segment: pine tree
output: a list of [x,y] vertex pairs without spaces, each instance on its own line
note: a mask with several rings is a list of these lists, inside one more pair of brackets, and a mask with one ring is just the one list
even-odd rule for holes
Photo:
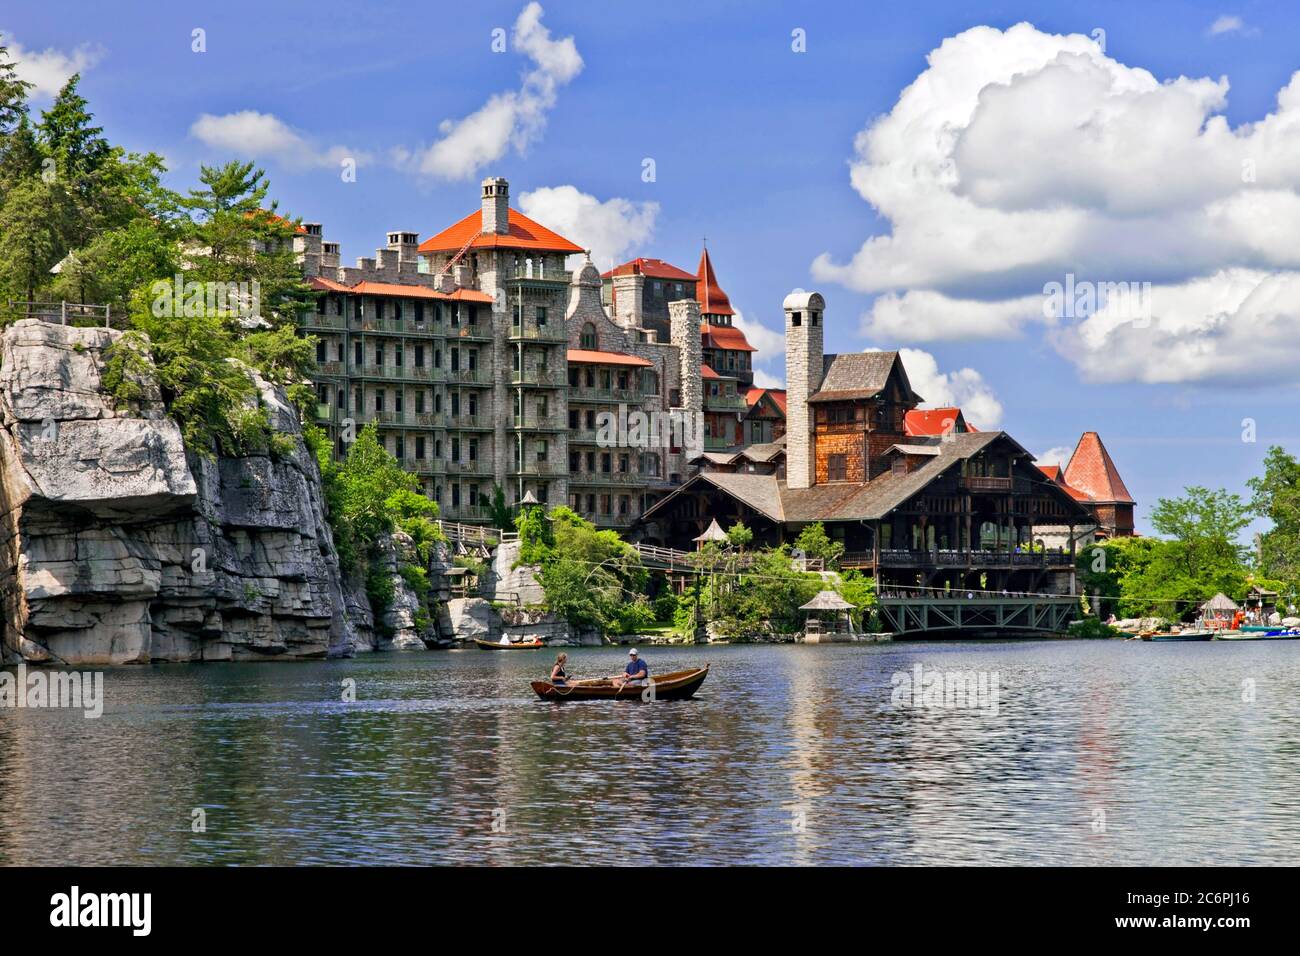
[[9,193],[0,212],[0,281],[8,285],[10,293],[21,293],[29,301],[36,298],[36,291],[48,285],[52,278],[50,271],[69,251],[68,235],[76,219],[75,205],[59,182],[46,182],[38,176],[22,182]]
[[75,73],[64,85],[51,107],[43,113],[37,132],[37,138],[46,154],[55,161],[57,172],[76,190],[83,190],[89,179],[113,156],[113,149],[103,135],[103,128],[90,125],[94,119],[87,109],[87,101],[76,91],[81,77]]
[[28,89],[33,85],[17,76],[14,62],[10,59],[7,47],[3,45],[3,35],[0,33],[0,137],[6,136],[25,118],[27,110],[26,102]]

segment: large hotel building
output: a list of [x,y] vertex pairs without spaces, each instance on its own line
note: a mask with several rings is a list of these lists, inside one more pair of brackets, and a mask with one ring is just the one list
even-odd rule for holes
[[[513,504],[530,492],[541,502],[565,504],[604,527],[628,528],[654,503],[683,482],[705,458],[728,460],[745,445],[776,440],[783,431],[782,392],[753,387],[752,346],[732,323],[734,312],[704,251],[696,276],[656,259],[636,259],[601,276],[579,246],[510,208],[507,181],[493,177],[482,182],[481,208],[422,242],[415,232],[390,232],[385,247],[352,267],[340,265],[338,244],[323,241],[321,226],[305,223],[294,242],[310,284],[322,294],[302,326],[317,339],[318,422],[326,427],[341,453],[354,431],[373,421],[385,448],[422,480],[426,492],[452,521],[483,521],[496,484]],[[701,441],[683,440],[683,431],[662,427],[660,443],[597,440],[602,411],[622,421],[638,410],[649,420],[702,422]],[[582,264],[573,272],[565,268],[570,256]]]

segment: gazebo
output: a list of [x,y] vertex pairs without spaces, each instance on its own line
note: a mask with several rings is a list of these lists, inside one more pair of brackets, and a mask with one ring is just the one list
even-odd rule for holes
[[[804,636],[805,643],[818,643],[842,635],[846,637],[852,634],[852,622],[850,613],[856,606],[847,601],[839,593],[828,590],[822,590],[810,601],[799,609],[807,612]],[[840,629],[840,611],[844,612],[844,630]]]
[[1212,628],[1227,629],[1232,627],[1236,615],[1239,609],[1238,605],[1220,591],[1211,599],[1203,604],[1201,608],[1203,623],[1208,627]]
[[697,550],[701,550],[706,542],[714,542],[725,544],[729,540],[726,533],[721,528],[718,524],[716,518],[711,520],[710,524],[706,530],[700,535],[693,539],[697,545]]

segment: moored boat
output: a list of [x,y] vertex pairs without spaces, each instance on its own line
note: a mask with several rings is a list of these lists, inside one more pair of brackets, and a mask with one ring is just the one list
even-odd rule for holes
[[1210,641],[1215,637],[1215,632],[1210,630],[1190,630],[1178,632],[1158,633],[1143,637],[1143,640],[1158,642],[1177,642]]
[[600,678],[576,681],[557,687],[548,680],[532,681],[531,686],[541,699],[558,702],[568,700],[685,700],[693,696],[707,676],[709,669],[709,665],[699,668],[668,673],[658,676],[652,676],[653,694],[649,685],[615,686],[610,678]]
[[501,642],[492,642],[479,639],[474,639],[474,643],[486,650],[527,650],[543,648],[545,645],[543,641],[539,640],[503,643]]

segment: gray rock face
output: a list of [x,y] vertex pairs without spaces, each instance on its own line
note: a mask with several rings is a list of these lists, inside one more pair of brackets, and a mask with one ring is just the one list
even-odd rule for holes
[[500,639],[502,632],[502,623],[500,617],[489,601],[481,598],[457,598],[447,602],[439,608],[440,624],[442,632],[455,640],[464,641],[476,639],[495,641]]
[[177,425],[165,417],[156,384],[145,382],[145,399],[128,412],[118,411],[103,388],[104,351],[121,334],[110,330],[67,327],[25,319],[9,327],[0,338],[0,579],[3,603],[3,650],[5,658],[48,659],[76,664],[319,657],[351,654],[359,627],[348,628],[344,594],[315,461],[302,442],[297,416],[280,391],[253,376],[276,428],[294,437],[294,450],[285,457],[204,458],[186,451]]
[[494,599],[513,602],[522,605],[539,605],[545,602],[545,593],[536,577],[537,567],[530,565],[515,565],[519,558],[520,546],[518,540],[501,542],[494,553],[486,586],[487,593]]

